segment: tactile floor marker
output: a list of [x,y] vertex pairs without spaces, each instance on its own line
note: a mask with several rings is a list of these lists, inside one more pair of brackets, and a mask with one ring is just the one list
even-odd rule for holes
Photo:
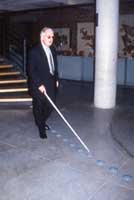
[[122,177],[124,181],[129,182],[134,181],[133,178],[133,176],[129,175],[123,175]]
[[112,174],[117,175],[118,171],[118,168],[114,166],[110,166],[112,167],[109,167],[109,170]]
[[[85,154],[85,150],[81,148],[78,147],[75,143],[71,143],[67,137],[62,136],[62,134],[56,134],[55,136],[58,138],[62,138],[62,141],[68,145],[72,148],[76,149],[77,151],[78,152],[83,154],[84,152]],[[95,157],[92,153],[91,150],[88,154],[86,151],[86,155],[89,159],[94,158],[95,162],[96,161],[96,165],[100,167],[102,167],[106,166],[106,161],[104,160],[96,160]],[[122,176],[122,180],[128,183],[130,182],[134,182],[134,177],[131,175],[127,174],[123,174]],[[114,175],[118,175],[119,174],[119,170],[118,167],[114,166],[110,166],[106,169],[108,169],[108,171]],[[57,131],[55,130],[51,130],[52,133],[57,133]]]

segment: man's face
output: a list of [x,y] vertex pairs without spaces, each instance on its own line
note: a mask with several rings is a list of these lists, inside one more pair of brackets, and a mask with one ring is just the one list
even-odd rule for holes
[[48,47],[50,47],[52,45],[54,37],[54,33],[51,29],[47,29],[49,30],[46,30],[42,37],[42,42]]

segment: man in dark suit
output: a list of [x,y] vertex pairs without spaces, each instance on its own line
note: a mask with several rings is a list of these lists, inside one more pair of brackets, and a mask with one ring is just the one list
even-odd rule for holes
[[46,132],[49,128],[50,127],[46,124],[46,120],[47,120],[52,110],[52,107],[48,101],[45,96],[45,93],[47,93],[51,99],[55,102],[56,92],[56,87],[58,87],[59,83],[58,83],[57,62],[57,57],[55,49],[52,45],[53,43],[54,33],[52,29],[47,27],[46,27],[41,30],[40,35],[40,43],[30,51],[29,58],[28,70],[29,80],[29,84],[30,94],[32,95],[33,101],[33,112],[36,124],[38,126],[39,130],[39,134],[41,139],[47,138]]

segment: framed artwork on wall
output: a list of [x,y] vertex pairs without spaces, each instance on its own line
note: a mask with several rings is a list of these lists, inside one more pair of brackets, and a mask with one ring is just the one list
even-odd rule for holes
[[120,23],[119,40],[119,57],[134,57],[134,15],[123,15],[121,16],[120,17]]
[[81,55],[88,56],[93,56],[94,54],[94,23],[92,22],[84,22],[80,23],[82,22],[78,23],[77,24],[77,51],[78,55],[83,54]]
[[70,46],[70,29],[68,28],[55,28],[53,29],[55,34],[55,38],[54,42],[56,46],[57,50],[61,51],[68,50],[69,50]]

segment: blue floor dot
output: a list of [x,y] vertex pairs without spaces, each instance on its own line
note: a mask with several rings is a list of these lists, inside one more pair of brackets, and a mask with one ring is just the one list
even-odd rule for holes
[[96,163],[98,166],[104,166],[105,165],[105,161],[101,160],[97,160]]
[[90,158],[92,158],[94,156],[90,153],[88,153],[87,157]]
[[64,137],[63,142],[68,142],[68,140],[69,139],[65,138]]
[[56,137],[59,138],[61,137],[61,134],[57,134]]
[[75,144],[73,143],[70,144],[71,147],[75,147]]
[[118,168],[113,166],[111,166],[110,168],[109,166],[109,171],[113,174],[117,174],[118,172]]
[[83,149],[78,149],[78,152],[81,153],[83,152]]
[[56,133],[56,130],[51,130],[52,133]]
[[131,182],[133,180],[133,176],[129,175],[123,175],[123,180],[127,182]]

